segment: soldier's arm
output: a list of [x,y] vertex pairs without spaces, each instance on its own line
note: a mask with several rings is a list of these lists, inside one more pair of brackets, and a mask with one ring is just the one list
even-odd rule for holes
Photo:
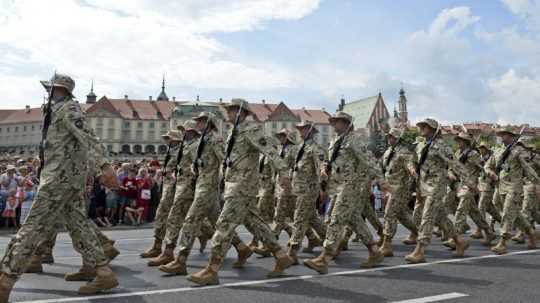
[[220,137],[215,135],[210,138],[209,139],[206,144],[206,148],[210,148],[219,161],[220,163],[224,161],[225,156],[224,145],[223,139]]
[[519,147],[515,146],[518,158],[520,163],[524,170],[525,176],[533,180],[537,183],[540,181],[540,178],[537,173],[532,166],[527,160],[527,155],[521,147]]
[[356,157],[359,161],[363,163],[363,165],[367,170],[365,173],[373,179],[382,179],[383,177],[382,172],[375,162],[376,161],[372,161],[367,153],[367,149],[361,141],[358,136],[353,135],[348,142],[350,146],[353,150]]
[[279,153],[276,147],[279,143],[276,138],[265,136],[260,125],[247,130],[247,138],[249,143],[261,153],[267,157],[270,161],[269,162],[273,167],[275,171],[279,171],[281,176],[286,176],[287,170],[287,165],[284,160],[279,157]]
[[74,102],[70,102],[70,104],[67,104],[65,110],[62,117],[62,121],[64,125],[69,131],[73,136],[75,136],[81,145],[82,148],[91,149],[93,145],[98,144],[97,139],[88,133],[87,123],[85,118],[80,108],[80,105]]

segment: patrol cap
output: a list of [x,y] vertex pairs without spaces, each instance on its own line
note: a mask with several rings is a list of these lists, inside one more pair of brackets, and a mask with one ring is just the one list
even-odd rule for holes
[[195,121],[199,121],[205,119],[209,119],[209,123],[212,124],[215,129],[217,129],[217,122],[215,114],[208,112],[204,111],[206,112],[202,112],[196,117],[192,119]]
[[329,122],[332,124],[336,122],[338,120],[343,120],[349,122],[347,123],[352,123],[352,116],[342,111],[338,111],[335,115],[329,118]]
[[290,144],[295,144],[294,140],[291,135],[292,135],[290,131],[288,129],[284,128],[274,134],[275,137],[279,138],[280,135],[285,135]]
[[397,139],[398,138],[401,136],[402,132],[403,131],[398,128],[394,128],[396,127],[392,128],[387,132],[386,136],[391,136]]
[[73,79],[69,76],[64,74],[59,74],[57,73],[48,81],[45,80],[39,81],[48,92],[50,90],[51,86],[65,88],[72,97],[74,97],[72,93],[74,89],[75,85],[75,83]]
[[182,136],[180,131],[176,130],[169,130],[166,134],[162,135],[162,138],[167,139],[167,138],[173,141],[180,141],[182,140]]
[[242,106],[242,109],[248,112],[253,115],[254,115],[254,112],[249,108],[249,104],[245,99],[237,98],[233,98],[230,103],[223,105],[225,109],[235,108],[238,107]]
[[453,137],[457,140],[463,140],[469,143],[471,143],[473,139],[471,135],[469,133],[463,132],[459,132],[458,134]]
[[314,133],[318,133],[318,131],[313,122],[308,120],[305,120],[295,126],[296,128],[296,129],[300,130],[300,129],[312,127],[313,134]]
[[516,136],[517,134],[512,127],[508,126],[506,126],[496,131],[496,135],[499,136],[503,135],[504,134],[508,134],[512,136]]
[[179,125],[177,126],[178,130],[179,130],[183,132],[188,131],[193,131],[197,133],[198,134],[200,134],[200,131],[196,128],[197,122],[194,120],[186,120],[183,125]]
[[423,126],[427,126],[435,130],[438,128],[439,124],[435,119],[429,118],[427,118],[417,123],[416,126],[420,127]]

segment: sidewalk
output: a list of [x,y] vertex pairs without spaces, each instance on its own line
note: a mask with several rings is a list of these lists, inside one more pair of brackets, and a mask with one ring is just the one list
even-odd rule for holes
[[[139,226],[123,225],[119,225],[111,227],[100,227],[100,230],[107,231],[131,230],[146,229],[153,229],[153,223],[146,223]],[[14,228],[4,228],[0,229],[0,236],[4,236],[15,235],[15,234],[17,230]],[[59,231],[62,232],[67,232],[65,231],[67,230],[63,229]]]

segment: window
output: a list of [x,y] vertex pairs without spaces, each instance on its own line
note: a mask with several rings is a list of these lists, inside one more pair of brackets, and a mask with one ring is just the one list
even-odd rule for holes
[[96,136],[100,138],[100,140],[103,139],[103,129],[101,128],[96,128]]
[[2,128],[0,128],[0,133],[2,133]]
[[148,140],[151,141],[152,141],[156,140],[155,135],[155,131],[152,130],[148,132]]
[[277,127],[277,123],[276,122],[272,122],[272,129],[276,129]]
[[166,128],[164,129],[168,128],[168,127],[167,123],[162,123],[161,126],[161,128]]
[[124,128],[130,128],[131,126],[130,122],[129,121],[125,121],[127,122],[124,122]]
[[115,127],[115,120],[111,118],[110,120],[109,118],[109,124],[108,122],[109,127]]
[[23,131],[26,132],[27,130],[27,126],[25,126],[27,125],[23,126]]
[[131,131],[129,130],[124,130],[122,133],[122,139],[125,140],[131,140]]
[[155,123],[153,122],[149,122],[149,128],[153,129],[154,127],[155,129]]
[[142,122],[138,122],[137,125],[138,128],[143,128],[143,123]]
[[137,130],[136,133],[136,140],[138,141],[142,141],[143,139],[143,131],[141,130]]
[[322,126],[321,128],[323,133],[327,133],[328,131],[328,126]]
[[31,127],[31,131],[34,131],[35,129],[35,125],[32,125]]
[[6,131],[9,133],[10,131],[10,127],[7,127]]
[[96,120],[96,125],[99,126],[103,126],[103,121],[105,120],[101,117],[98,117]]
[[113,146],[111,145],[107,145],[107,151],[112,152],[113,150]]
[[110,128],[107,131],[107,139],[111,139],[110,140],[114,139],[114,129]]
[[18,132],[19,128],[17,125],[15,128],[15,132]]

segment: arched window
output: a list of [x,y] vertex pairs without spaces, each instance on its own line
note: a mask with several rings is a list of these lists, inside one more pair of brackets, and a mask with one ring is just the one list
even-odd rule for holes
[[142,146],[140,145],[135,145],[133,149],[134,151],[134,153],[139,154],[143,153],[142,152]]
[[145,153],[155,153],[155,146],[153,145],[146,145],[145,148]]
[[131,150],[130,145],[125,144],[127,145],[122,145],[121,152],[122,153],[127,154],[131,152]]
[[167,146],[165,145],[160,145],[158,148],[158,153],[161,154],[165,154],[167,151]]

